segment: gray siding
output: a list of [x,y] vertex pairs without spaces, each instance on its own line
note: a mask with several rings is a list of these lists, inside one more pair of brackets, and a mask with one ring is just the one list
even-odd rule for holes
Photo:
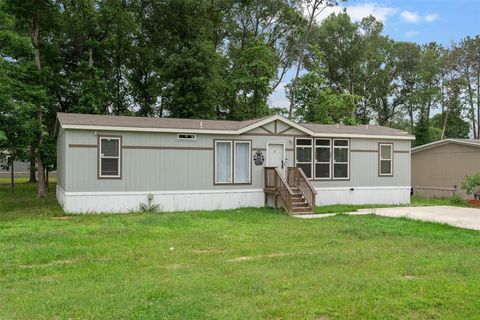
[[[410,158],[410,141],[398,140],[356,139],[352,138],[350,144],[350,180],[314,180],[312,184],[316,187],[345,187],[400,186],[406,187],[411,185],[410,172],[411,163]],[[389,176],[379,176],[378,163],[378,146],[379,142],[384,142],[393,143],[394,147],[394,154],[393,177]]]
[[64,190],[66,190],[66,179],[67,173],[71,171],[75,171],[77,169],[74,167],[67,167],[67,152],[68,148],[67,139],[67,131],[61,129],[57,138],[57,185]]
[[[266,155],[266,143],[285,143],[286,148],[287,166],[294,165],[294,135],[300,133],[295,129],[291,129],[293,136],[273,135],[259,135],[262,131],[255,130],[252,135],[230,136],[197,134],[196,141],[178,140],[176,133],[110,132],[99,132],[83,130],[65,130],[58,138],[58,183],[66,192],[89,191],[95,192],[108,191],[169,191],[192,190],[253,189],[262,189],[264,185],[264,166],[255,166],[252,159],[252,185],[213,185],[213,153],[214,139],[235,139],[252,141],[252,153],[260,149]],[[378,139],[351,139],[351,150],[364,150],[360,152],[351,152],[350,173],[350,181],[313,181],[315,187],[378,186],[410,186],[410,141],[394,141],[394,150],[404,152],[394,154],[394,177],[378,177]],[[72,147],[68,145],[97,145],[97,135],[121,135],[125,146],[150,146],[211,148],[207,150],[122,149],[122,179],[112,180],[97,180],[97,149],[90,147]],[[279,126],[278,131],[285,129]]]

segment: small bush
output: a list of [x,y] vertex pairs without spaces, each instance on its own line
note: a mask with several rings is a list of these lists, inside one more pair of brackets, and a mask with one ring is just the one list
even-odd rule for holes
[[477,173],[477,174],[470,176],[466,176],[465,180],[462,185],[462,189],[468,194],[471,195],[478,191],[480,187],[480,173]]

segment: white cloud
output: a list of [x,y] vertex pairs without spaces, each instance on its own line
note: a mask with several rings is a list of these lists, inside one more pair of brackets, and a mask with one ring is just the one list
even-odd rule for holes
[[371,15],[375,17],[379,21],[385,22],[389,16],[394,14],[397,10],[397,9],[390,7],[383,6],[376,3],[364,3],[362,4],[353,5],[347,7],[347,12],[350,16],[353,21],[361,21],[362,19]]
[[438,19],[439,17],[439,15],[437,14],[429,14],[427,15],[426,15],[424,19],[426,20],[424,21],[431,22],[432,22]]
[[409,38],[415,36],[419,34],[419,32],[417,31],[411,30],[413,31],[409,31],[405,32],[405,36]]
[[[388,17],[396,13],[398,9],[394,8],[385,6],[375,3],[365,3],[348,6],[346,8],[346,12],[354,22],[362,21],[360,20],[371,15],[375,17],[378,20],[384,22],[386,21]],[[317,17],[317,23],[322,21],[331,14],[334,13],[338,14],[343,12],[342,8],[338,6],[334,7],[329,7],[323,10]],[[307,16],[307,12],[305,9],[305,13]]]
[[415,23],[420,21],[421,19],[421,17],[415,12],[406,11],[402,11],[400,15],[403,20],[408,23]]

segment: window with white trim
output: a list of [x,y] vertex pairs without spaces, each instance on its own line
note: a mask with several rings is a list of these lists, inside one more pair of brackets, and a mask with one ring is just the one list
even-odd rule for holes
[[121,137],[99,137],[99,178],[121,178]]
[[314,175],[316,179],[331,179],[331,139],[315,139],[315,175]]
[[387,143],[384,144],[382,143],[380,144],[379,145],[379,175],[382,176],[392,176],[393,174],[393,144]]
[[333,179],[349,179],[349,139],[333,139]]
[[232,141],[215,141],[215,183],[232,183],[233,179],[232,174],[233,168],[233,158]]
[[308,178],[312,178],[313,174],[312,175],[313,169],[313,161],[312,156],[313,154],[312,139],[308,138],[297,138],[296,141],[296,151],[295,149],[296,154],[295,158],[296,166],[302,169],[307,177]]
[[234,152],[234,183],[251,183],[250,171],[251,172],[251,141],[235,141],[234,144],[235,147]]
[[251,141],[246,141],[219,140],[215,142],[215,163],[214,167],[215,181],[216,184],[232,184],[251,183]]

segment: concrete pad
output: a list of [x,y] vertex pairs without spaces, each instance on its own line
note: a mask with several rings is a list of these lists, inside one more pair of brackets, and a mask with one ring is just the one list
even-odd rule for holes
[[442,206],[422,206],[420,207],[399,207],[383,208],[361,209],[356,212],[347,213],[353,215],[372,214],[372,213],[380,216],[393,217],[404,217],[418,220],[443,223],[467,229],[480,230],[480,209],[460,207]]
[[337,215],[335,214],[337,213],[333,213],[329,214],[315,214],[297,215],[291,215],[296,218],[307,219],[313,219],[329,217]]

